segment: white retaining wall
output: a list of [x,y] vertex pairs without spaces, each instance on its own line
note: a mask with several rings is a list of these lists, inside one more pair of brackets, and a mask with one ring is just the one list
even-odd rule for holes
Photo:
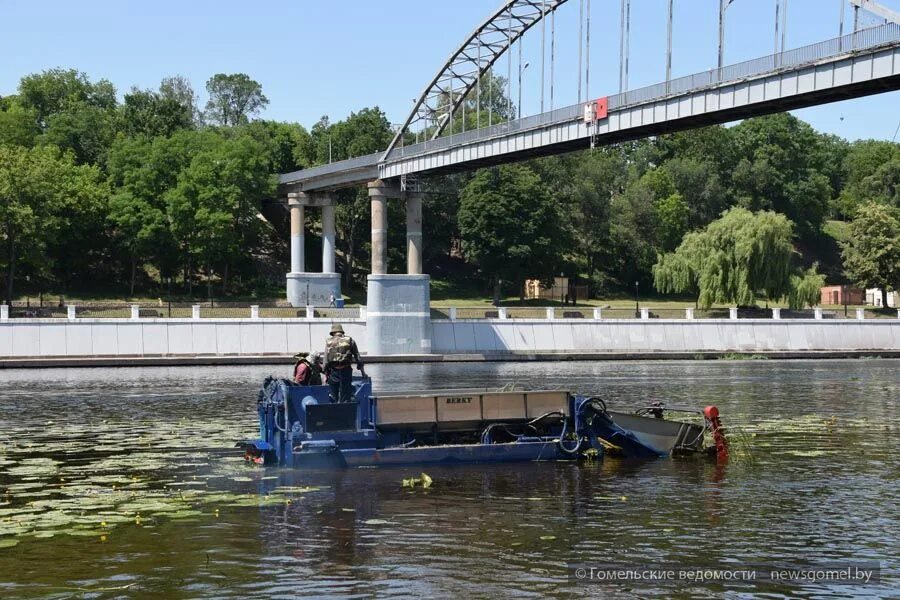
[[[432,320],[432,352],[440,354],[484,354],[508,352],[631,352],[772,351],[887,350],[900,351],[900,319],[840,320],[702,320],[474,319],[470,320]],[[285,355],[301,351],[322,350],[332,321],[321,319],[11,319],[0,322],[0,358],[235,355]],[[366,321],[345,319],[340,321],[349,335],[356,339],[362,353],[367,351]]]
[[581,320],[472,319],[451,321],[436,320],[432,322],[432,351],[436,353],[545,352],[639,352],[662,351],[672,352],[713,351],[893,350],[900,350],[900,320],[889,319],[853,320],[783,320],[755,319],[725,320]]
[[[323,351],[331,324],[331,320],[275,319],[152,319],[130,320],[95,319],[60,320],[40,319],[11,319],[0,324],[0,357],[46,357],[230,355],[292,354],[301,351]],[[347,334],[362,342],[365,338],[365,322],[357,320],[340,320]]]

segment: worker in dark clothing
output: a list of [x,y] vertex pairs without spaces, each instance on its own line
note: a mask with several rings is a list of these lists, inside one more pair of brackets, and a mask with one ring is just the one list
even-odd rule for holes
[[366,377],[363,364],[355,341],[350,336],[345,336],[342,326],[336,323],[331,327],[330,336],[326,342],[325,371],[330,389],[330,394],[333,402],[353,402],[352,381],[352,370],[354,362],[361,374]]
[[323,355],[319,351],[308,355],[308,360],[311,366],[312,373],[310,377],[310,381],[309,385],[319,386],[324,384],[323,373]]

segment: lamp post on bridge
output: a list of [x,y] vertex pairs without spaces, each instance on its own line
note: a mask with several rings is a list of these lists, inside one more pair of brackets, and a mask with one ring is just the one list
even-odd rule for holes
[[525,64],[520,66],[518,74],[518,119],[521,119],[522,115],[522,80],[524,71],[530,66],[530,62],[525,62]]
[[725,16],[727,8],[736,0],[720,0],[719,15],[719,38],[718,61],[718,69],[721,70],[724,66],[724,55],[725,33]]

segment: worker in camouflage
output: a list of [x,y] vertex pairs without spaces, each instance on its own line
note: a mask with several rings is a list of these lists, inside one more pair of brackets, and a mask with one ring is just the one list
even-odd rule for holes
[[366,377],[363,364],[355,341],[350,337],[344,335],[343,327],[339,324],[334,324],[331,329],[330,336],[326,341],[325,365],[324,365],[331,396],[333,402],[353,402],[352,379],[352,369],[354,362],[361,374]]

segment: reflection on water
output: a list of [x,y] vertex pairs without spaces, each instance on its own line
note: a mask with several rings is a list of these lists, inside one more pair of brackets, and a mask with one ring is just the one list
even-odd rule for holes
[[[254,468],[234,459],[233,441],[256,436],[255,395],[262,377],[284,367],[0,371],[0,593],[4,597],[70,597],[90,589],[86,596],[230,597],[418,595],[441,596],[556,596],[661,597],[761,592],[787,597],[839,594],[889,596],[897,584],[898,480],[900,361],[869,360],[844,362],[526,363],[372,366],[377,391],[501,385],[512,380],[529,388],[562,389],[604,395],[611,407],[629,409],[657,399],[680,405],[718,404],[727,425],[744,433],[733,438],[737,458],[724,466],[695,459],[575,464],[427,467],[436,484],[429,489],[401,487],[402,479],[419,473],[412,469],[365,469],[316,474]],[[836,584],[609,584],[585,586],[573,580],[567,564],[706,567],[828,563],[881,560],[883,582],[857,588]]]

